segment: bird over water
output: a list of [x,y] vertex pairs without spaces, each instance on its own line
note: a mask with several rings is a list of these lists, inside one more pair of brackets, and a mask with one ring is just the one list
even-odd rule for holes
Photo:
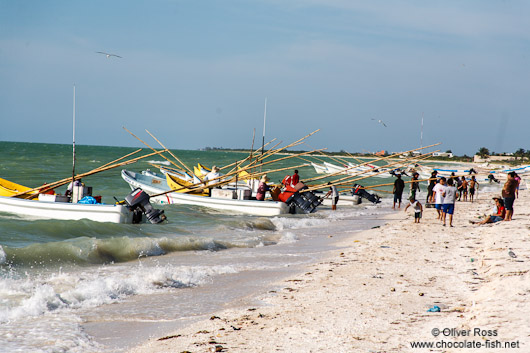
[[106,55],[107,58],[113,57],[122,58],[121,56],[115,54],[109,53],[98,51],[96,53],[102,54]]

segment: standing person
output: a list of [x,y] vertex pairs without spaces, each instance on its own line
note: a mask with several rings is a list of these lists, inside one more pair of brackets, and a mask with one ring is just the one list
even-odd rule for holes
[[435,201],[435,207],[437,211],[438,215],[437,219],[442,220],[443,215],[442,210],[443,201],[444,199],[443,194],[445,190],[446,186],[445,185],[446,181],[446,177],[442,177],[439,182],[433,188],[434,195]]
[[461,194],[462,180],[458,177],[456,177],[455,182],[456,180],[456,184],[453,186],[457,187],[457,201],[461,201]]
[[463,177],[462,175],[461,180],[462,182],[460,192],[460,199],[462,202],[462,198],[463,196],[463,201],[467,201],[468,187],[468,183],[464,175]]
[[472,178],[471,179],[469,183],[469,191],[470,201],[473,202],[474,200],[475,190],[478,190],[479,186],[479,184],[474,175],[470,177]]
[[450,177],[450,179],[454,179],[453,180],[458,178],[457,176],[456,178],[455,172],[451,172]]
[[398,208],[400,208],[402,200],[402,194],[405,186],[404,182],[401,178],[401,174],[396,174],[396,178],[397,178],[394,183],[393,191],[394,197],[393,205],[393,209],[395,209],[396,202],[398,202]]
[[419,174],[416,172],[414,172],[411,180],[410,187],[410,197],[414,197],[415,200],[416,198],[416,192],[418,192],[420,191],[418,179],[419,179]]
[[263,175],[260,180],[256,195],[256,200],[263,201],[265,200],[265,195],[267,191],[270,191],[270,187],[266,184],[269,180],[269,178],[265,175]]
[[294,187],[297,183],[298,185],[299,179],[300,181],[299,177],[298,170],[294,170],[294,173],[291,178],[291,182],[293,186]]
[[447,181],[447,185],[443,193],[443,199],[444,197],[442,209],[443,215],[443,226],[446,226],[446,217],[449,213],[449,219],[450,227],[453,227],[452,223],[453,221],[453,217],[455,206],[455,202],[457,193],[457,189],[454,185],[454,179],[451,178]]
[[415,219],[414,223],[420,223],[420,221],[422,214],[422,206],[420,202],[413,197],[415,196],[410,196],[409,200],[409,204],[404,208],[405,213],[410,205],[413,209],[415,213]]
[[431,174],[431,178],[430,176],[429,181],[427,192],[428,190],[427,196],[426,203],[433,203],[434,201],[434,196],[433,189],[437,182],[437,171],[433,171]]
[[335,185],[331,185],[331,182],[327,182],[330,187],[330,189],[324,197],[327,197],[331,195],[332,205],[332,210],[334,210],[334,212],[337,208],[337,204],[339,199],[339,194],[337,189]]
[[506,215],[504,219],[506,221],[511,221],[513,214],[513,204],[515,199],[515,195],[517,184],[515,177],[515,172],[510,172],[507,177],[507,180],[502,190],[502,196],[504,200],[504,205],[506,209]]
[[515,172],[514,171],[515,176],[514,178],[517,184],[515,194],[516,192],[516,198],[518,198],[518,193],[521,180],[520,176]]

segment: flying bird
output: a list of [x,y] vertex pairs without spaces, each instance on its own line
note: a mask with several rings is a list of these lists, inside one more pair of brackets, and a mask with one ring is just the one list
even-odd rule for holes
[[98,51],[99,52],[95,52],[97,53],[106,55],[107,58],[113,57],[122,58],[121,56],[114,54]]
[[[377,120],[378,123],[382,124],[384,127],[388,127],[387,126],[383,121],[379,119],[380,120]],[[375,121],[376,121],[376,120],[377,119],[372,118],[370,119]]]

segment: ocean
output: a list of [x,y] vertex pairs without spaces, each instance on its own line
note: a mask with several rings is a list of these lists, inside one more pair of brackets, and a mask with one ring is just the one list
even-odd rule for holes
[[[168,221],[163,224],[112,224],[87,221],[67,221],[26,219],[0,212],[0,352],[122,352],[153,337],[161,337],[171,330],[230,306],[253,304],[253,296],[276,281],[297,271],[305,264],[314,263],[336,248],[335,242],[349,233],[380,225],[384,215],[390,212],[391,200],[389,194],[382,193],[383,202],[377,205],[364,201],[361,205],[340,207],[336,212],[325,206],[319,207],[317,212],[309,215],[288,215],[269,218],[231,214],[200,207],[181,205],[156,205],[165,211]],[[27,186],[34,187],[71,176],[72,170],[72,147],[68,145],[0,142],[1,162],[0,177]],[[118,168],[85,178],[85,185],[92,186],[94,195],[102,195],[102,203],[114,203],[114,198],[121,200],[130,192],[129,186],[123,181]],[[135,150],[131,147],[84,146],[77,145],[76,172],[81,173],[107,163]],[[173,150],[174,154],[189,165],[223,166],[246,157],[243,153],[218,151],[195,151]],[[147,169],[156,171],[156,165],[167,162],[157,155],[124,168],[138,172]],[[368,185],[394,182],[390,175],[386,178],[368,178],[361,183]],[[301,180],[316,176],[315,170],[310,167],[299,167]],[[304,163],[298,158],[281,162],[276,168]],[[277,182],[292,171],[270,174],[271,182]],[[56,191],[63,194],[64,186]]]

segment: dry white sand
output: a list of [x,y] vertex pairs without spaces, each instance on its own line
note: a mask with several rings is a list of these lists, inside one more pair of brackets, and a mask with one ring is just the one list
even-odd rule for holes
[[[306,271],[281,283],[282,289],[261,294],[262,305],[223,311],[208,319],[135,348],[132,352],[255,352],[459,352],[467,351],[500,352],[530,352],[530,194],[525,189],[516,201],[513,221],[481,226],[472,225],[468,221],[490,213],[493,206],[492,195],[482,194],[476,203],[457,202],[455,215],[454,228],[444,227],[437,221],[435,209],[425,209],[421,224],[414,224],[412,212],[397,211],[390,216],[385,226],[360,233],[352,233],[326,261],[309,266]],[[448,348],[413,349],[410,344],[415,341],[437,344],[482,344],[481,349]],[[427,312],[435,305],[441,308],[441,312]],[[504,349],[505,341],[516,347]],[[490,347],[501,344],[503,348],[486,348],[487,343]],[[435,329],[440,329],[439,336],[433,336]],[[510,248],[516,257],[509,256]]]

